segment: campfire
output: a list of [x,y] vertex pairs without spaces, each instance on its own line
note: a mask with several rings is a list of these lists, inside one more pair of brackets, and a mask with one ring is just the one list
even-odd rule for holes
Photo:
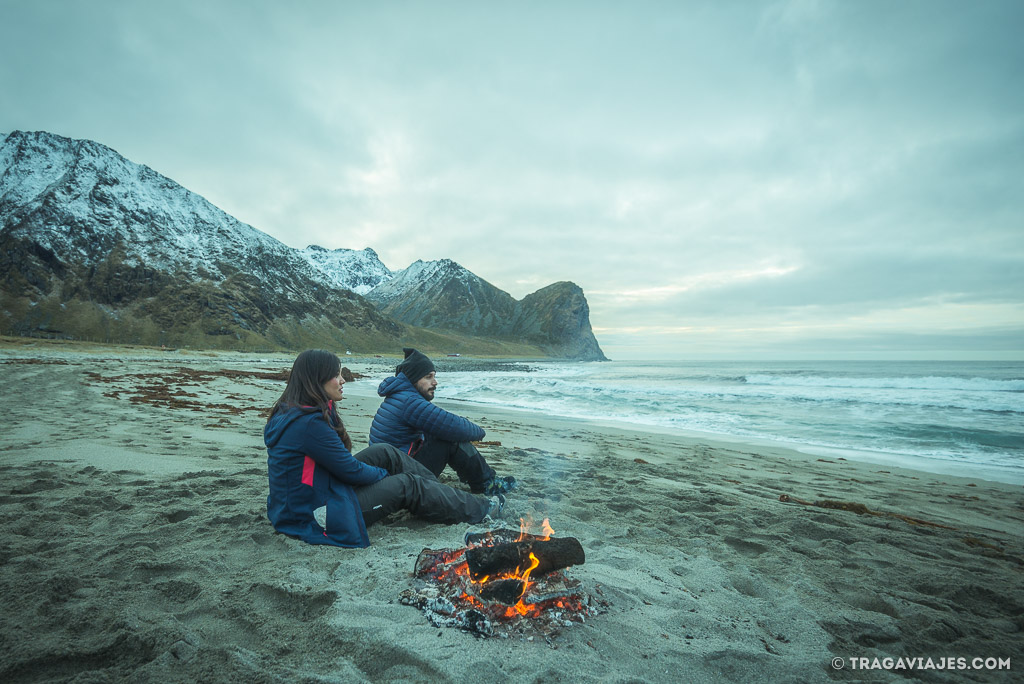
[[[417,558],[414,569],[417,587],[401,592],[400,603],[421,608],[433,626],[455,627],[482,636],[540,635],[548,637],[601,611],[609,603],[591,596],[583,590],[579,581],[567,577],[561,570],[585,563],[585,553],[579,541],[571,537],[556,538],[546,518],[540,535],[527,532],[528,524],[521,520],[521,530],[500,529],[484,533],[466,535],[464,549],[424,549]],[[594,589],[600,596],[600,587]]]

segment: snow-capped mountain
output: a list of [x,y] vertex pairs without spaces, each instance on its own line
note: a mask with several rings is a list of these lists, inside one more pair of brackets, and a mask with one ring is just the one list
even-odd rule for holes
[[0,137],[0,332],[180,346],[240,348],[300,348],[319,346],[371,351],[399,348],[423,339],[428,344],[457,345],[470,338],[477,353],[538,353],[571,358],[604,358],[591,331],[585,298],[577,286],[561,282],[518,301],[452,261],[420,262],[393,274],[372,250],[327,249],[314,245],[298,251],[223,212],[208,201],[147,167],[130,161],[102,144],[40,132],[16,132]]
[[374,250],[370,248],[359,250],[341,248],[333,250],[329,250],[318,245],[310,245],[297,253],[302,257],[314,268],[325,275],[335,286],[365,295],[376,286],[392,277],[392,272],[383,264]]
[[60,254],[76,253],[82,265],[93,266],[108,256],[114,245],[124,246],[124,263],[161,270],[176,269],[190,276],[223,279],[245,265],[283,286],[284,276],[299,271],[311,278],[316,273],[286,245],[221,211],[205,199],[150,169],[125,159],[111,149],[93,141],[67,139],[52,134],[15,132],[6,137],[0,151],[0,215],[4,232],[15,238],[30,236],[39,247]]
[[356,294],[336,288],[297,251],[221,211],[209,202],[149,168],[127,160],[108,147],[86,140],[74,140],[44,132],[15,132],[4,137],[0,149],[0,326],[16,334],[46,333],[89,338],[200,346],[306,346],[318,338],[339,346],[396,344],[405,327],[379,314],[375,308]]
[[510,295],[488,283],[452,260],[444,259],[437,261],[417,261],[370,291],[366,297],[388,315],[405,323],[427,328],[436,327],[458,330],[482,336],[502,336],[515,308],[515,301]]

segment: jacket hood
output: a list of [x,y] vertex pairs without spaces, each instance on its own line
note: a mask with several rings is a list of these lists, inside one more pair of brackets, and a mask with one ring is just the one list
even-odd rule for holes
[[297,420],[312,415],[319,415],[319,412],[315,410],[305,410],[296,406],[279,411],[272,416],[267,423],[264,429],[265,444],[269,447],[275,446],[289,425]]
[[403,373],[398,373],[397,375],[387,378],[380,383],[377,391],[379,396],[386,397],[399,391],[408,390],[419,393],[406,377]]

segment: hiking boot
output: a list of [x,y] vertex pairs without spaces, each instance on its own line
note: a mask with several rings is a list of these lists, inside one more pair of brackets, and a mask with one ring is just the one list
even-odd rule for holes
[[510,475],[505,477],[497,477],[493,478],[486,483],[483,493],[487,496],[492,496],[498,494],[504,494],[512,491],[517,488],[518,484],[515,478]]

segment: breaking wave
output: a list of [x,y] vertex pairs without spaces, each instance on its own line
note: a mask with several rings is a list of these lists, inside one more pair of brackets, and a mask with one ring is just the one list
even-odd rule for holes
[[1024,364],[827,362],[798,364],[614,362],[587,364],[537,363],[531,372],[455,372],[442,375],[438,398],[506,407],[571,418],[621,422],[635,426],[699,432],[893,456],[911,462],[903,464],[928,471],[937,463],[996,468],[1012,473],[1003,480],[1024,482]]
[[844,377],[826,376],[753,374],[743,377],[744,382],[751,385],[757,385],[799,387],[820,387],[884,389],[933,390],[958,390],[980,392],[1024,392],[1024,379],[1002,380],[998,379],[931,376],[921,377]]

